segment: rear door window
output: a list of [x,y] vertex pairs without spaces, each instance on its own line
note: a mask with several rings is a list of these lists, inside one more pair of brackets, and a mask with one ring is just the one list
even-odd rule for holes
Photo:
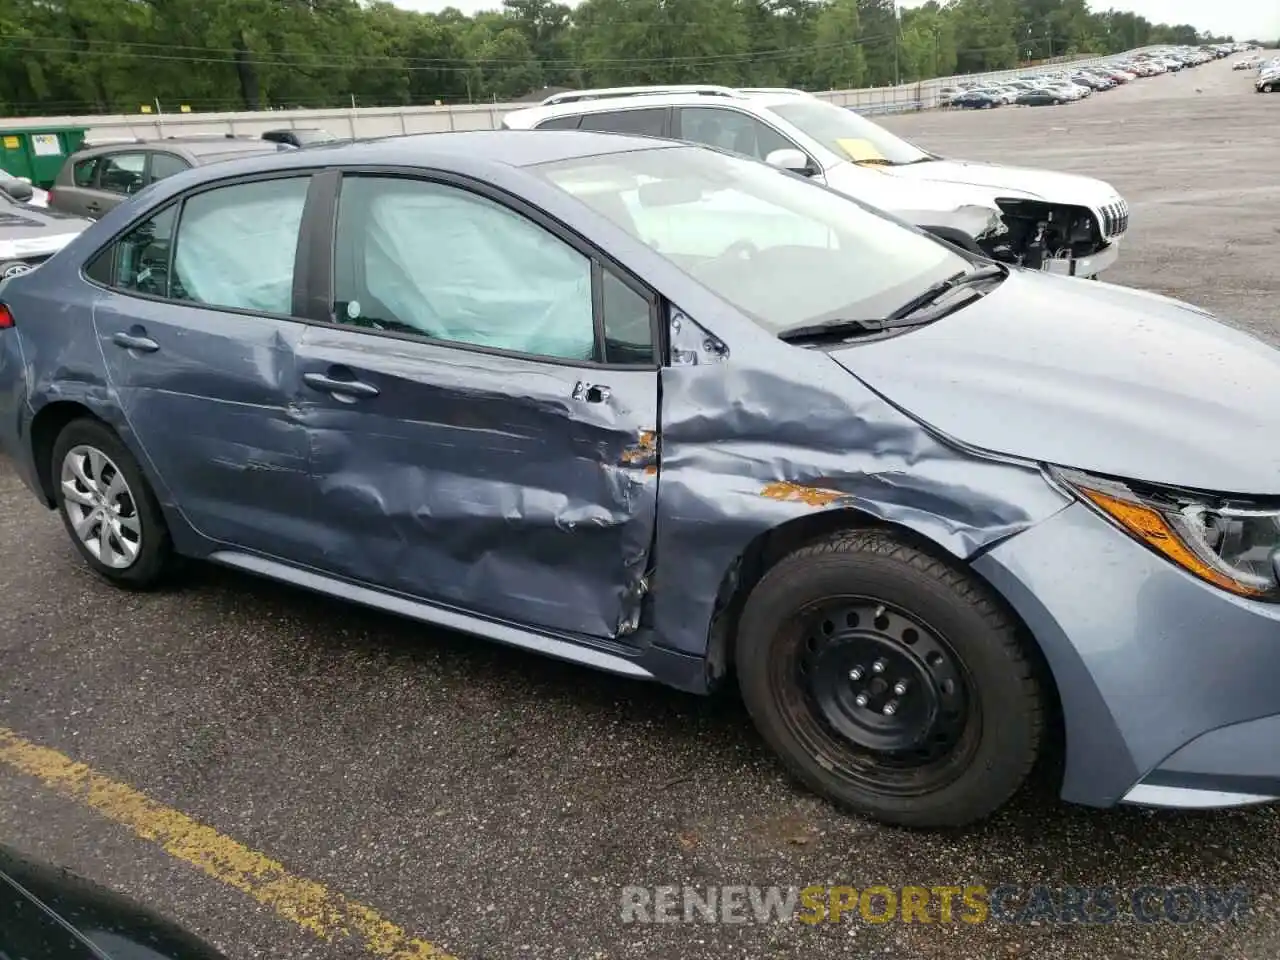
[[157,152],[152,154],[150,178],[152,182],[158,181],[182,172],[190,168],[189,164],[179,156],[167,153]]
[[73,169],[73,179],[75,186],[82,188],[89,188],[95,185],[97,172],[101,158],[95,157],[77,162]]
[[309,176],[293,176],[231,185],[197,193],[185,200],[177,230],[170,297],[193,302],[248,311],[287,315],[291,314],[294,268],[301,221],[309,184]]
[[644,108],[583,114],[579,129],[584,130],[661,137],[665,134],[668,108]]
[[536,129],[578,129],[581,118],[579,115],[568,115],[551,118],[537,125]]

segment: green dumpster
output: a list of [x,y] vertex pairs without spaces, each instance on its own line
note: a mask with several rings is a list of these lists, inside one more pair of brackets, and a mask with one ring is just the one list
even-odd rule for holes
[[52,127],[9,130],[0,130],[0,167],[14,177],[25,177],[38,187],[47,188],[52,185],[67,157],[79,147],[87,128],[81,127]]

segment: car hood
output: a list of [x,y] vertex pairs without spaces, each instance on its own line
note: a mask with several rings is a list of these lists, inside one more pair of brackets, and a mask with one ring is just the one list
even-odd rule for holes
[[1106,204],[1120,201],[1116,190],[1104,181],[1091,177],[1054,171],[937,158],[931,161],[886,168],[895,177],[918,182],[926,181],[984,188],[990,198],[1038,199],[1058,203],[1083,206],[1096,210]]
[[867,385],[928,426],[960,442],[992,452],[1120,477],[1227,493],[1280,496],[1280,351],[1189,306],[1157,295],[1101,283],[1017,270],[989,295],[932,324],[889,339],[849,345],[833,352],[833,358]]
[[908,183],[898,178],[886,175],[888,167],[840,161],[827,169],[824,174],[828,186],[832,188],[919,226],[941,226],[957,228],[975,238],[1004,231],[1002,214],[990,190],[946,183]]

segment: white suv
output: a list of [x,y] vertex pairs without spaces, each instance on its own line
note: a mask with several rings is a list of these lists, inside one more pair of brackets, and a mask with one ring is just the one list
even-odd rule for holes
[[714,86],[670,86],[585,90],[552,95],[537,106],[510,112],[501,123],[507,129],[575,129],[687,140],[744,154],[805,176],[944,237],[979,249],[996,259],[1064,275],[1094,277],[1114,263],[1129,220],[1128,205],[1109,184],[1093,178],[1049,171],[951,160],[923,150],[849,110],[796,90],[745,90]]

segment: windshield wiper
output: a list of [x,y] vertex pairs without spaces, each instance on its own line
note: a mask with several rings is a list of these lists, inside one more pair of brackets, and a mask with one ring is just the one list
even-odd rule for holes
[[1008,268],[1000,264],[992,263],[977,268],[971,271],[963,271],[930,286],[923,292],[890,314],[889,321],[902,319],[910,316],[922,308],[930,305],[953,290],[991,280],[1002,279],[1008,275]]
[[780,340],[791,343],[829,341],[840,342],[861,335],[873,335],[893,330],[923,325],[920,320],[895,320],[835,318],[812,323],[801,324],[781,330],[777,335]]
[[836,318],[801,324],[778,331],[778,338],[789,343],[830,341],[841,342],[859,336],[872,336],[887,332],[926,325],[956,310],[983,295],[971,290],[969,298],[954,300],[923,313],[923,308],[932,306],[940,299],[954,290],[964,288],[976,283],[1002,278],[1008,274],[1007,268],[999,264],[989,264],[970,271],[958,273],[929,287],[926,291],[884,319]]

